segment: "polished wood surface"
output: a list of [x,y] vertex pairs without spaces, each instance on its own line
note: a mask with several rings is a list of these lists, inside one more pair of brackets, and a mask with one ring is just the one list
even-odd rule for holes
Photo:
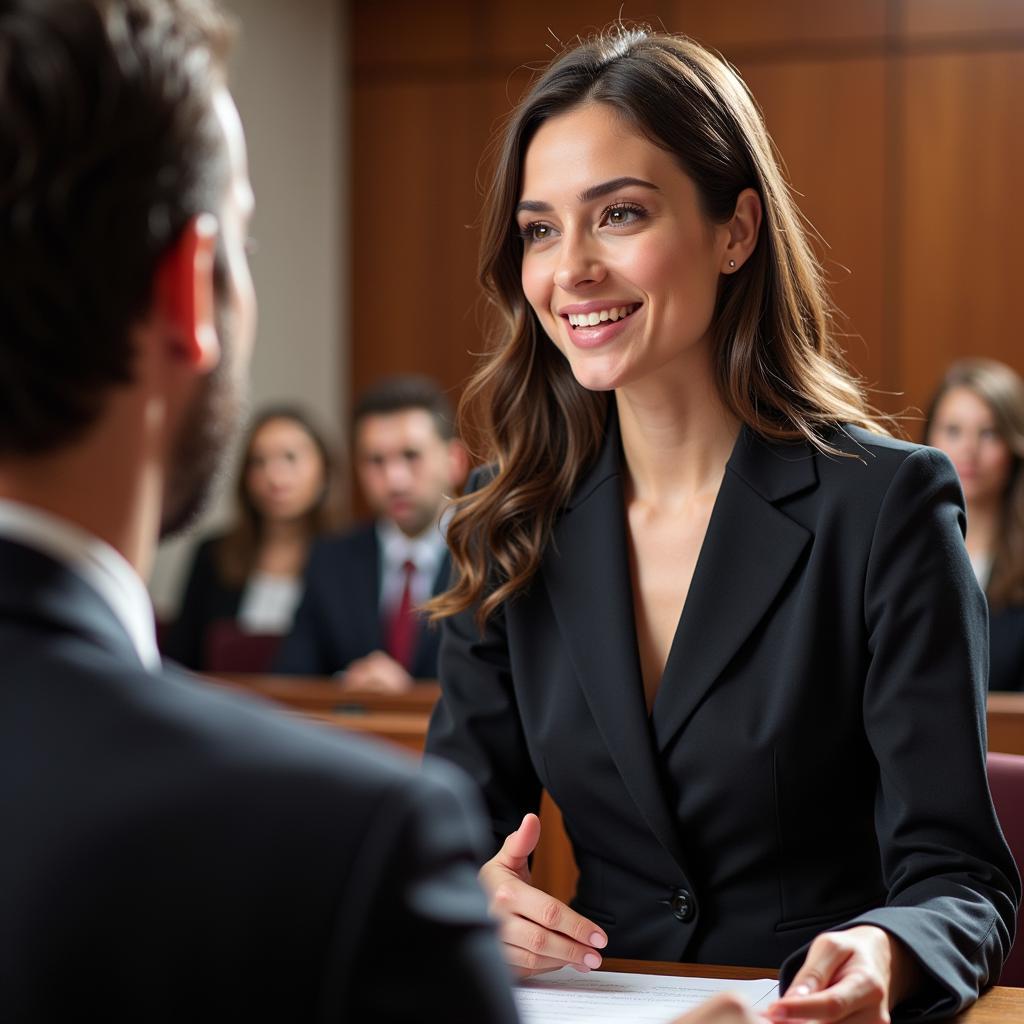
[[253,693],[295,709],[313,712],[416,712],[429,715],[440,695],[440,688],[436,681],[418,682],[413,689],[403,693],[392,694],[346,689],[334,678],[247,674],[239,673],[217,673],[209,677],[218,682]]
[[988,749],[993,752],[1019,754],[1024,755],[1024,693],[991,693],[988,699]]
[[[689,964],[613,959],[605,959],[602,969],[606,971],[686,977],[701,977],[743,980],[777,977],[778,972],[770,969]],[[1024,1024],[1024,989],[1004,987],[996,987],[983,994],[975,1006],[948,1020],[959,1024]]]

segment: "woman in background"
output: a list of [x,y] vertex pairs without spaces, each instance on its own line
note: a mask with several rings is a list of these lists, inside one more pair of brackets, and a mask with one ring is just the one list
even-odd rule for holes
[[947,372],[929,406],[926,424],[926,442],[948,453],[962,482],[967,512],[966,544],[974,571],[987,596],[990,612],[990,690],[1024,690],[1024,469],[1024,381],[1009,367],[991,359],[969,359],[955,362]]
[[[786,996],[761,1012],[775,1019],[876,1024],[895,1006],[909,1018],[952,1015],[994,981],[1010,945],[1020,883],[991,806],[982,745],[987,640],[984,602],[962,545],[960,485],[944,454],[887,437],[838,351],[821,273],[756,104],[733,68],[717,55],[684,38],[618,29],[558,56],[506,121],[483,220],[481,279],[499,318],[494,347],[466,392],[492,466],[458,504],[447,533],[457,581],[432,607],[444,620],[439,671],[442,691],[426,749],[460,763],[480,783],[492,820],[495,853],[479,872],[501,926],[506,959],[523,974],[569,964],[585,972],[607,956],[780,967]],[[580,874],[571,908],[531,886],[529,858],[539,838],[538,799],[544,788],[561,810]]]
[[169,630],[164,652],[192,669],[211,671],[266,671],[270,666],[279,638],[288,632],[301,595],[302,579],[310,544],[316,536],[340,526],[337,472],[325,441],[304,412],[293,407],[273,407],[258,413],[249,429],[237,490],[239,517],[227,533],[205,540],[196,551],[178,618]]

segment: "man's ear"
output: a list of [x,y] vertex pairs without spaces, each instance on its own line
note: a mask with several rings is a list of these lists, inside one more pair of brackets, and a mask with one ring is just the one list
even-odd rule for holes
[[167,329],[174,354],[199,371],[209,372],[220,360],[220,343],[215,326],[214,264],[218,227],[217,219],[207,212],[189,220],[176,239],[163,255],[158,266],[155,281],[155,312]]

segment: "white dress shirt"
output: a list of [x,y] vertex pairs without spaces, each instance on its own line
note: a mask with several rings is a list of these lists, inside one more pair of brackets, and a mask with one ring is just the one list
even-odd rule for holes
[[406,576],[404,565],[406,561],[412,561],[416,568],[412,576],[411,591],[414,606],[419,606],[431,598],[434,582],[446,552],[446,544],[442,528],[435,523],[417,537],[407,537],[391,520],[378,520],[376,527],[381,559],[380,572],[380,614],[385,622],[399,606],[404,589]]
[[86,582],[110,608],[126,630],[144,666],[151,671],[160,670],[161,660],[156,641],[155,622],[152,603],[144,583],[130,563],[109,544],[78,526],[35,506],[0,498],[0,536],[46,555],[69,569]]

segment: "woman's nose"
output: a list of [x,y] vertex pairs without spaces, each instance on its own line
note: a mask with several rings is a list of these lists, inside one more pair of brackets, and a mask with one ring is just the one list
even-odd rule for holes
[[563,290],[569,291],[600,282],[606,274],[606,269],[592,241],[584,236],[566,234],[560,248],[560,256],[554,279],[557,286]]

